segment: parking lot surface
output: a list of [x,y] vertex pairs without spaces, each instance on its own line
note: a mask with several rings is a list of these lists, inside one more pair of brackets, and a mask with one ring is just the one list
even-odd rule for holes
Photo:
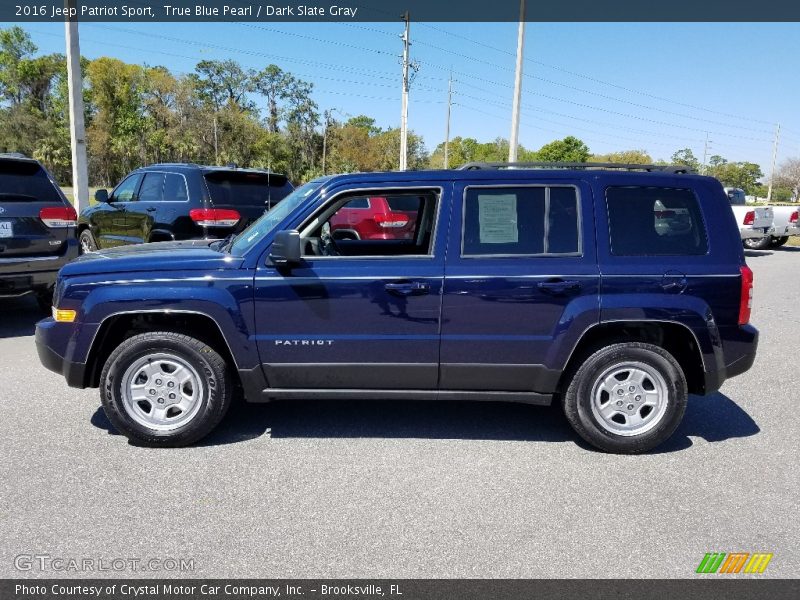
[[114,432],[101,409],[97,390],[74,390],[38,364],[32,335],[38,315],[33,299],[0,300],[0,482],[0,576],[152,576],[151,572],[127,569],[120,572],[16,570],[16,556],[42,554],[65,559],[194,559],[193,572],[157,574],[197,577],[691,577],[706,552],[770,552],[775,555],[763,576],[790,577],[800,574],[800,472],[797,453],[800,448],[800,247],[746,253],[757,278],[752,322],[762,331],[755,367],[708,398],[692,397],[683,423],[668,444],[645,456],[613,456],[594,451],[576,438],[558,408],[485,403],[288,402],[235,406],[220,428],[195,448],[161,450],[136,447]]

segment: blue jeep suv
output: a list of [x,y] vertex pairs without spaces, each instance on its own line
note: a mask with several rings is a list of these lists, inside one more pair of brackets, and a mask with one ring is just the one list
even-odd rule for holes
[[[55,290],[53,316],[38,323],[36,341],[41,362],[77,388],[99,387],[104,410],[115,427],[136,442],[159,446],[187,445],[207,435],[223,417],[237,388],[250,401],[341,398],[510,401],[537,404],[562,403],[567,419],[581,437],[605,452],[642,453],[669,438],[683,417],[688,394],[713,394],[726,379],[746,371],[753,363],[759,334],[749,323],[753,284],[727,198],[719,181],[677,168],[624,165],[477,164],[461,170],[352,174],[320,178],[299,188],[237,236],[226,241],[161,242],[86,254],[61,270]],[[341,211],[355,212],[380,197],[403,212],[381,216],[379,227],[402,227],[411,234],[368,240],[336,235],[330,225]]]

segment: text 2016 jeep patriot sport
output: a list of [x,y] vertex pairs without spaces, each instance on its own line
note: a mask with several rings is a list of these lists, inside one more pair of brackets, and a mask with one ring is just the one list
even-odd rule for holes
[[[713,394],[726,379],[746,371],[754,362],[758,333],[749,323],[753,282],[727,196],[718,180],[664,167],[563,165],[477,165],[461,170],[340,175],[318,179],[299,188],[230,242],[162,242],[87,254],[61,269],[55,292],[53,317],[38,323],[36,337],[40,360],[75,387],[99,387],[105,412],[118,430],[144,444],[171,446],[190,444],[209,433],[221,420],[239,387],[247,400],[347,398],[516,401],[537,404],[562,402],[567,419],[583,439],[606,451],[632,453],[651,449],[673,434],[684,413],[688,394]],[[409,239],[335,239],[330,224],[350,200],[372,195],[401,203],[416,220]]]

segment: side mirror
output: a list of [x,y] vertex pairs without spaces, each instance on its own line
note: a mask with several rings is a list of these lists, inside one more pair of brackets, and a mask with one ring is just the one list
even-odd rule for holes
[[301,241],[299,232],[295,230],[284,230],[276,233],[274,238],[269,256],[271,263],[278,267],[290,267],[301,263]]
[[107,203],[109,200],[109,195],[107,189],[99,189],[95,192],[94,199],[99,203]]

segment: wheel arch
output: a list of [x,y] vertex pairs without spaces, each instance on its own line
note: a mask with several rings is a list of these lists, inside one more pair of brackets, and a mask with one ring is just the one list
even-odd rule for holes
[[183,333],[206,343],[218,352],[238,375],[239,368],[230,344],[218,322],[208,314],[199,311],[183,310],[164,310],[124,311],[110,314],[103,319],[91,343],[84,374],[86,387],[98,387],[101,371],[108,357],[116,347],[126,339],[134,335],[148,331],[161,330]]
[[707,390],[706,373],[710,368],[703,354],[701,342],[696,332],[686,324],[674,321],[644,320],[619,320],[599,323],[588,328],[582,335],[573,349],[562,372],[557,389],[560,393],[564,392],[573,374],[587,357],[602,346],[625,342],[639,342],[650,343],[664,349],[676,359],[684,373],[690,394],[705,394]]

